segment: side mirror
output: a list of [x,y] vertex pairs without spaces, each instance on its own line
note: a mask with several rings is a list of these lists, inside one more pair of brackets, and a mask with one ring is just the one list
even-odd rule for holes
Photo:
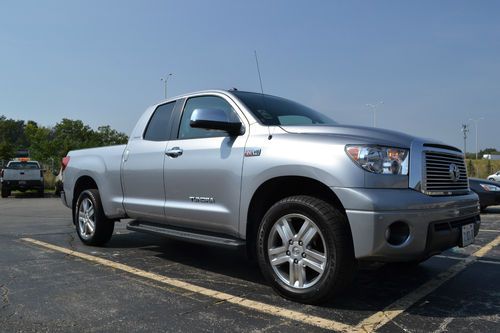
[[244,128],[241,122],[237,120],[230,120],[227,114],[223,110],[217,109],[195,109],[192,114],[190,120],[190,126],[194,128],[201,128],[211,130],[219,130],[226,131],[229,135],[234,136],[240,135],[244,133]]

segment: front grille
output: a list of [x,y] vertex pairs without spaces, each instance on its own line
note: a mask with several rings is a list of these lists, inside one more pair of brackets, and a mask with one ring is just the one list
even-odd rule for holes
[[[423,184],[422,188],[424,193],[431,195],[450,195],[467,193],[469,190],[468,185],[467,172],[463,156],[451,153],[447,153],[431,151],[426,151],[424,154],[424,171]],[[450,171],[453,164],[457,166],[459,171],[459,177],[455,179]]]

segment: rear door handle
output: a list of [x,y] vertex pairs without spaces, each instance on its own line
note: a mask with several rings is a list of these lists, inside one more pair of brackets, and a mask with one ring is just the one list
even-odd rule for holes
[[183,150],[181,148],[177,147],[174,147],[166,151],[166,156],[167,155],[174,158],[181,156],[183,154]]

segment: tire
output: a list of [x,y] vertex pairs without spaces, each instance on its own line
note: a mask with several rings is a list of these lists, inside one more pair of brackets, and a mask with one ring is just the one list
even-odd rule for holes
[[495,180],[494,178],[488,178],[488,180],[492,181],[496,181]]
[[42,187],[38,190],[38,194],[40,198],[41,196],[43,199],[44,195],[44,187]]
[[338,209],[322,200],[308,196],[292,196],[279,201],[270,208],[263,218],[258,231],[257,248],[258,262],[263,275],[277,293],[288,299],[302,303],[313,304],[321,303],[331,298],[350,284],[355,268],[355,260],[351,234],[347,219]]
[[104,245],[111,239],[114,228],[114,221],[106,218],[102,206],[98,190],[94,189],[91,189],[81,192],[76,203],[74,211],[75,223],[77,233],[82,242],[87,245],[100,246]]
[[6,198],[10,196],[11,192],[10,190],[2,188],[1,191],[1,196],[2,198]]

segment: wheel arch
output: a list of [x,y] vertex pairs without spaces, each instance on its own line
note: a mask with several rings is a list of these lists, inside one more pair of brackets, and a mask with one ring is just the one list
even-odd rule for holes
[[87,175],[84,175],[79,177],[75,183],[74,189],[73,192],[72,209],[73,213],[73,223],[76,224],[75,217],[74,219],[75,214],[74,214],[77,201],[81,193],[86,190],[91,189],[95,189],[99,190],[97,183],[93,178]]
[[[255,258],[255,247],[258,228],[263,216],[273,204],[284,198],[295,195],[308,195],[323,200],[328,203],[330,203],[339,210],[347,218],[345,209],[338,197],[330,187],[315,179],[302,176],[280,176],[268,180],[261,184],[254,193],[250,202],[246,218],[246,230],[247,250],[248,254],[251,258]],[[350,227],[348,223],[350,233]]]

